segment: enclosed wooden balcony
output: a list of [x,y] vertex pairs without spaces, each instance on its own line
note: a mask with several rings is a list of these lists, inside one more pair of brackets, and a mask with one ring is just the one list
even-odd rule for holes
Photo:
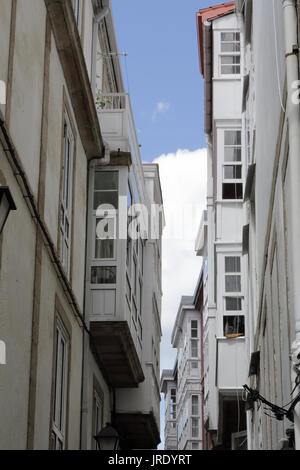
[[122,449],[156,449],[160,441],[159,430],[155,419],[152,413],[147,414],[139,413],[117,413],[115,417],[115,425],[120,437],[120,444]]
[[128,324],[124,321],[94,321],[90,323],[90,329],[93,336],[93,346],[96,350],[96,357],[99,357],[111,384],[116,388],[126,388],[137,387],[139,383],[144,380],[144,376],[140,361],[138,356],[136,350]]

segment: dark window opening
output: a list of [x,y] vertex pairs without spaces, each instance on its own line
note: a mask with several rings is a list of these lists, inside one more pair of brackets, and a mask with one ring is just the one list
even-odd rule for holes
[[245,334],[245,325],[244,316],[240,315],[241,316],[224,316],[223,318],[224,336],[237,335],[244,336]]
[[223,186],[223,192],[222,196],[224,200],[229,199],[227,200],[234,199],[242,199],[243,197],[243,184],[241,183],[224,183]]

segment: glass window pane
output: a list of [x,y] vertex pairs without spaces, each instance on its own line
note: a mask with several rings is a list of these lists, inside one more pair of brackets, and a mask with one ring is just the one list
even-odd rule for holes
[[115,284],[116,282],[116,267],[110,266],[106,266],[108,267],[92,267],[91,274],[91,283],[94,284]]
[[244,335],[245,331],[244,316],[240,315],[238,316],[224,316],[223,321],[224,330],[224,334],[225,336],[231,334],[239,334]]
[[221,52],[240,52],[240,44],[237,42],[223,42],[225,43],[221,43]]
[[243,184],[241,183],[224,183],[222,189],[222,196],[224,200],[242,199],[243,197]]
[[239,130],[226,130],[224,133],[224,137],[225,145],[237,145],[237,146],[241,145],[241,131]]
[[228,165],[224,166],[224,178],[227,179],[241,179],[242,177],[242,166],[240,165]]
[[240,39],[240,34],[235,32],[222,32],[221,35],[221,41],[228,41],[226,42],[235,41],[239,41]]
[[241,276],[239,275],[226,275],[225,278],[225,291],[228,292],[241,292]]
[[96,173],[95,171],[95,176],[94,189],[97,190],[117,190],[118,188],[118,172],[114,171],[109,171],[105,172],[97,171]]
[[113,240],[116,239],[116,218],[110,217],[103,217],[99,218],[96,218],[96,238],[100,240],[105,240],[109,239]]
[[95,258],[98,259],[113,259],[114,257],[114,240],[108,239],[109,240],[104,240],[96,239],[95,246]]
[[113,206],[113,208],[118,209],[118,192],[116,191],[96,191],[94,194],[94,210],[97,210],[100,205],[105,204],[109,204]]
[[192,415],[198,415],[199,413],[199,405],[198,407],[199,401],[199,397],[197,395],[193,395],[192,398]]
[[192,418],[192,436],[193,438],[197,438],[198,436],[199,423],[199,419],[197,418]]
[[191,357],[195,358],[198,357],[198,340],[191,340]]
[[240,55],[227,55],[221,57],[221,64],[222,66],[235,65],[240,65]]
[[225,147],[224,152],[224,161],[227,162],[241,162],[241,148],[237,147]]
[[237,297],[226,297],[225,302],[225,307],[227,311],[240,311],[242,308],[242,299]]
[[237,273],[241,272],[241,261],[240,257],[232,256],[226,256],[225,259],[225,272],[228,273]]
[[234,68],[233,66],[229,66],[225,65],[227,66],[222,65],[221,69],[221,73],[225,75],[226,74],[231,75],[235,73]]

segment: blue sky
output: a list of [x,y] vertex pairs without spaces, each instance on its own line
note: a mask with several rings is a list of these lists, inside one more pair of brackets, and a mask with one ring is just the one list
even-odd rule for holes
[[[141,148],[143,161],[151,161],[163,153],[175,152],[179,149],[196,149],[206,146],[203,131],[203,83],[199,68],[195,12],[201,9],[219,2],[210,0],[153,0],[149,3],[144,0],[112,0],[112,4],[118,42],[120,52],[128,52],[127,63],[129,89],[132,102],[134,116]],[[126,72],[124,67],[124,77],[127,88]],[[158,102],[160,112],[155,112]],[[121,62],[125,66],[125,59],[121,57]]]

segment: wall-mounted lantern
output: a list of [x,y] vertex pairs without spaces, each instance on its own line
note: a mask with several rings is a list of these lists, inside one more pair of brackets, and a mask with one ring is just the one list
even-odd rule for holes
[[7,186],[0,186],[0,234],[1,234],[9,214],[11,210],[16,210],[16,206],[13,199],[9,189]]
[[107,423],[106,425],[94,438],[96,441],[100,450],[118,450],[119,436],[117,432],[110,423]]

